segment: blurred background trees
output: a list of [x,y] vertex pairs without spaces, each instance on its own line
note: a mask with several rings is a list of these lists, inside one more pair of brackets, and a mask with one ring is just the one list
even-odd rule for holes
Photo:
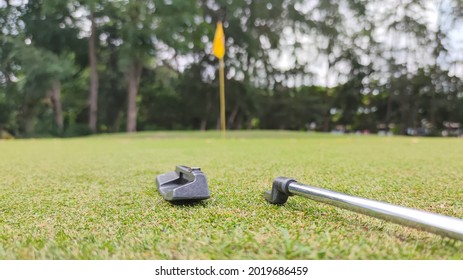
[[111,132],[172,129],[206,130],[218,128],[218,65],[211,53],[215,22],[223,18],[226,38],[226,79],[227,125],[229,129],[288,129],[295,130],[392,132],[396,134],[435,135],[458,133],[463,120],[463,25],[463,0],[402,0],[398,1],[360,0],[294,0],[272,1],[234,0],[142,0],[126,1],[104,0],[0,0],[0,129],[18,137],[57,136],[72,136]]

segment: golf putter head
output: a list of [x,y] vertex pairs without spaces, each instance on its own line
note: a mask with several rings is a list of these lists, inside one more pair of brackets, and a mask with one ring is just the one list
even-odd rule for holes
[[175,171],[159,175],[156,179],[157,188],[163,198],[168,201],[198,201],[210,198],[210,195],[206,177],[199,167],[189,167],[180,165],[176,167]]
[[290,193],[288,189],[289,184],[293,182],[297,182],[294,179],[285,177],[277,177],[273,182],[271,191],[265,191],[264,194],[265,199],[269,202],[273,204],[276,204],[281,205],[285,204],[289,197],[294,195]]

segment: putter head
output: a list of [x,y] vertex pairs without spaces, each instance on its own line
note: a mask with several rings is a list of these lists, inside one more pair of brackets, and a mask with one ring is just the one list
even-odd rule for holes
[[197,201],[210,198],[210,195],[206,177],[199,167],[189,167],[180,165],[176,167],[175,171],[159,175],[156,180],[158,190],[165,200],[172,201]]
[[274,179],[272,186],[272,190],[264,192],[264,196],[267,201],[273,204],[276,204],[281,205],[285,204],[289,197],[290,196],[294,195],[289,192],[288,187],[290,183],[295,182],[297,181],[293,179],[285,177],[278,177]]

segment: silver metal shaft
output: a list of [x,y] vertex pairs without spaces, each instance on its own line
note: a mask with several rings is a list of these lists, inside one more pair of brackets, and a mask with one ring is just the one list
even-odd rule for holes
[[293,181],[286,186],[289,193],[298,195],[335,206],[378,218],[399,224],[423,230],[444,236],[463,241],[463,220],[438,214],[423,211],[359,197],[349,195],[316,187],[306,185]]

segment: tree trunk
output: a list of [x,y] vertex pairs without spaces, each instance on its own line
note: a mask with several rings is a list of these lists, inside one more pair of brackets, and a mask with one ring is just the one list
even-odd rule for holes
[[[327,132],[330,130],[331,112],[331,107],[330,100],[329,96],[330,90],[328,86],[328,82],[326,84],[326,90],[323,96],[322,101],[323,99],[323,104],[327,104],[327,108],[323,114],[322,121],[322,131]],[[328,81],[328,77],[327,80]]]
[[53,82],[52,88],[49,93],[52,104],[54,115],[54,119],[57,126],[57,129],[58,135],[61,135],[63,131],[64,125],[64,120],[62,107],[61,98],[61,83],[57,80]]
[[139,82],[141,74],[142,69],[142,65],[140,61],[136,59],[134,59],[129,69],[128,76],[128,98],[127,103],[128,101],[127,118],[127,132],[136,132],[137,110],[136,97],[137,97]]
[[35,116],[29,116],[29,115],[25,117],[24,122],[24,126],[25,136],[28,137],[32,137],[34,132],[35,122]]
[[388,93],[387,103],[386,114],[386,122],[387,130],[388,130],[391,123],[392,111],[392,94],[393,94],[390,90]]
[[93,11],[90,16],[91,26],[91,34],[89,38],[89,52],[90,74],[90,82],[89,105],[89,127],[93,134],[97,132],[97,125],[98,103],[98,96],[99,78],[97,70],[96,40],[96,25]]
[[[328,66],[327,71],[325,77],[325,84],[326,90],[322,100],[324,104],[328,105],[327,111],[325,111],[323,118],[322,125],[322,129],[324,132],[328,132],[330,127],[331,114],[330,109],[331,111],[331,105],[329,101],[329,95],[330,91],[329,86],[329,78],[333,63],[331,61],[329,57],[328,58]],[[328,44],[331,45],[331,43]]]
[[36,110],[35,105],[25,103],[23,108],[22,117],[22,127],[24,132],[24,136],[27,137],[32,137],[34,133],[35,124],[36,120]]
[[206,99],[207,104],[206,106],[206,110],[205,110],[201,120],[200,126],[200,130],[202,131],[206,131],[207,130],[207,126],[208,116],[212,107],[212,104],[210,98],[210,94],[207,94],[205,99]]
[[435,88],[432,93],[431,99],[430,110],[430,122],[433,130],[437,129],[436,128],[436,106],[435,104],[436,100],[436,96]]
[[221,125],[220,116],[220,112],[219,115],[217,118],[216,126],[216,130],[221,130]]
[[206,118],[202,118],[200,125],[200,130],[202,131],[206,131],[207,127],[207,120]]
[[233,110],[228,119],[227,126],[227,127],[232,128],[233,124],[234,125],[236,117],[237,117],[239,109],[239,103],[236,103]]
[[119,130],[123,113],[121,110],[118,110],[118,111],[111,126],[111,132],[119,132]]

